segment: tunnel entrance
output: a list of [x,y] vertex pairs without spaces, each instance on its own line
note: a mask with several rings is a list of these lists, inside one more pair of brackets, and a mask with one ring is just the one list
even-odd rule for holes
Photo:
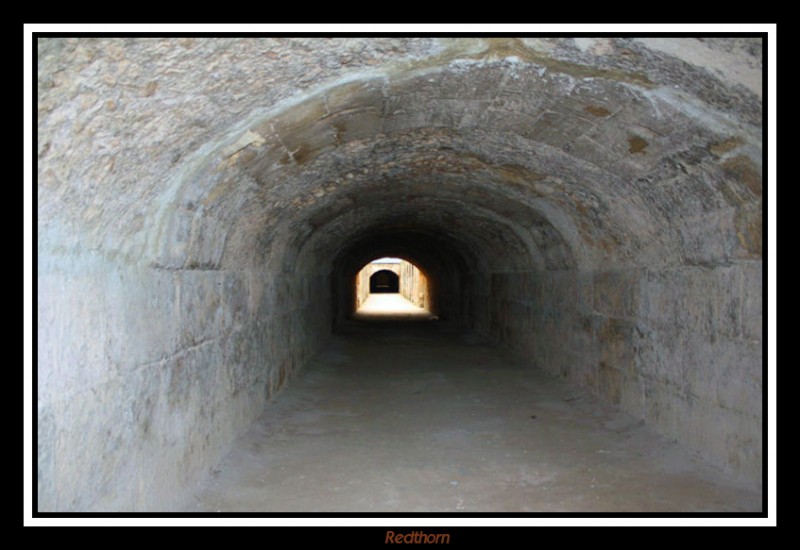
[[369,277],[378,271],[386,269],[398,274],[400,281],[398,294],[439,321],[437,330],[471,330],[475,328],[475,313],[482,311],[478,295],[486,283],[477,272],[482,260],[474,255],[472,247],[449,234],[429,227],[422,227],[414,229],[382,226],[373,226],[352,237],[349,243],[335,256],[329,276],[332,296],[332,331],[337,332],[356,328],[348,321],[357,320],[362,316],[358,313],[369,297],[378,298],[386,294],[369,293]]
[[414,264],[400,258],[384,257],[372,261],[363,266],[355,277],[355,298],[354,319],[367,321],[382,320],[426,320],[432,318],[429,300],[428,280],[422,270]]
[[370,293],[399,293],[400,289],[400,279],[398,275],[391,271],[387,270],[382,270],[371,275],[369,281]]

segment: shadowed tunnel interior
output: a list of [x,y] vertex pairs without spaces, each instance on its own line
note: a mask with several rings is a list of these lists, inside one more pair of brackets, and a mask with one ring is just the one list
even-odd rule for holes
[[388,270],[382,270],[373,274],[370,278],[370,293],[399,293],[400,287],[400,279],[398,275]]
[[40,510],[163,510],[212,469],[277,394],[347,321],[354,309],[355,276],[364,265],[381,256],[399,257],[416,264],[427,276],[431,311],[447,326],[492,338],[531,367],[585,388],[754,488],[761,484],[762,330],[761,39],[627,38],[433,39],[39,38],[38,45],[38,496]]

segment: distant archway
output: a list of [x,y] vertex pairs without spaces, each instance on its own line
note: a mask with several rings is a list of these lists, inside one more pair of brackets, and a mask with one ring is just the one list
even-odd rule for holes
[[374,273],[370,278],[370,293],[400,293],[400,279],[398,275],[392,271],[388,270],[381,270]]

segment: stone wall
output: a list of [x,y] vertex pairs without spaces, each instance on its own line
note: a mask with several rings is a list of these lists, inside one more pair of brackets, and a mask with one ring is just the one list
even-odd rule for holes
[[409,262],[402,262],[400,266],[401,286],[400,284],[401,293],[407,300],[419,307],[431,311],[430,294],[428,288],[427,276],[413,264]]
[[265,401],[277,393],[317,348],[330,323],[321,279],[271,280],[253,271],[162,269],[112,262],[98,254],[59,256],[40,252],[38,264],[38,503],[40,511],[70,510],[95,511],[171,510],[186,487],[208,474],[229,449],[234,439],[262,412]]
[[664,270],[641,269],[588,272],[562,271],[495,274],[492,279],[492,297],[498,301],[491,318],[491,333],[539,368],[583,386],[697,452],[705,458],[752,485],[760,485],[762,434],[761,262],[745,261],[730,265],[713,267],[688,266]]

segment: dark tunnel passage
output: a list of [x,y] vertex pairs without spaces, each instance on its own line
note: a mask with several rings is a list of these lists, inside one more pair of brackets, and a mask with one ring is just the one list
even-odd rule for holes
[[[564,455],[536,454],[536,464],[558,464],[557,473],[524,469],[536,451],[514,426],[582,439],[587,455],[610,461],[617,448],[558,425],[538,427],[585,404],[554,380],[605,405],[595,431],[624,432],[642,424],[753,492],[760,491],[762,467],[761,39],[507,38],[46,39],[38,40],[38,446],[38,500],[41,511],[169,511],[224,458],[247,429],[278,435],[260,443],[265,449],[332,433],[340,446],[368,446],[367,430],[406,435],[409,449],[453,449],[473,436],[496,469],[492,487],[543,487],[561,477],[599,485],[580,458],[568,466]],[[311,467],[311,455],[354,478],[326,477],[325,486],[363,492],[358,507],[470,510],[468,501],[415,502],[376,465],[310,446],[301,448],[296,462]],[[352,319],[364,300],[358,273],[383,256],[407,261],[413,289],[390,269],[371,275],[369,293],[399,293],[427,316],[403,332],[384,327],[354,330]],[[452,471],[461,454],[432,454],[431,470],[395,463],[391,475],[477,495],[481,507],[538,511],[531,503],[465,481],[468,472],[484,471],[477,454]],[[439,418],[416,431],[398,423],[428,408]],[[376,447],[376,459],[402,455],[389,438]],[[516,444],[512,464],[494,447],[500,440]],[[589,500],[565,495],[561,510],[576,511]],[[708,488],[701,506],[724,507],[717,493]],[[286,505],[311,490],[295,478],[297,492],[284,495]],[[318,506],[335,510],[335,496],[332,488]],[[372,395],[363,380],[386,383]],[[271,470],[265,489],[282,486]]]
[[370,278],[370,293],[400,293],[400,277],[391,271],[386,270],[382,270],[373,274]]
[[417,229],[376,227],[368,230],[364,236],[354,238],[339,253],[333,263],[331,281],[334,311],[333,316],[334,328],[355,313],[358,301],[354,295],[356,288],[353,281],[363,266],[373,258],[384,256],[394,256],[402,258],[416,266],[425,275],[426,299],[419,304],[443,321],[449,321],[455,328],[472,329],[474,324],[473,312],[476,299],[472,294],[470,265],[475,266],[477,260],[454,239],[441,232],[422,227]]

